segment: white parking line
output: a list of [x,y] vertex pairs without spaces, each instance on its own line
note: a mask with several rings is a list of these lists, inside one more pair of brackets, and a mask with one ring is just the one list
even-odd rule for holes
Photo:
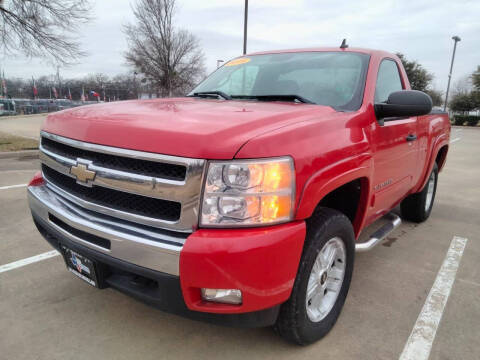
[[461,138],[456,138],[452,140],[450,140],[450,144],[451,144],[457,141],[461,140]]
[[0,190],[4,190],[14,188],[26,187],[29,184],[20,184],[16,185],[13,185],[0,187]]
[[0,273],[8,271],[34,263],[40,261],[44,260],[60,255],[59,251],[53,250],[48,252],[47,252],[34,256],[20,260],[0,266]]
[[428,360],[433,342],[455,279],[456,273],[460,263],[468,239],[455,236],[452,241],[446,256],[424,305],[420,313],[399,359],[402,360]]

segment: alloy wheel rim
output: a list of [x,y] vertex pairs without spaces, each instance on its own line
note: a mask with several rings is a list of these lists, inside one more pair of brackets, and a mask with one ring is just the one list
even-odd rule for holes
[[312,322],[318,322],[325,318],[330,312],[335,304],[341,290],[344,278],[346,265],[346,252],[344,243],[341,238],[337,237],[331,239],[326,243],[318,254],[311,270],[307,286],[306,307],[307,315]]
[[425,211],[427,211],[429,210],[432,203],[434,190],[435,182],[435,172],[432,172],[428,182],[427,195],[425,205]]

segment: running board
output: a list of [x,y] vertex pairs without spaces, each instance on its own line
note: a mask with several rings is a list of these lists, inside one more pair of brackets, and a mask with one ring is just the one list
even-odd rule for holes
[[370,236],[369,240],[365,242],[356,244],[355,247],[356,252],[362,252],[369,251],[381,242],[388,235],[398,227],[402,222],[400,217],[393,213],[388,213],[382,218],[388,220],[388,222]]

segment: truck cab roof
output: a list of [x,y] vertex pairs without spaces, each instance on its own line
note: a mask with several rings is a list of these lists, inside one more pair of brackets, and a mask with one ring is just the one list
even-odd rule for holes
[[386,51],[374,49],[362,48],[355,48],[325,47],[314,47],[310,48],[302,48],[288,49],[272,50],[256,52],[250,53],[243,56],[250,56],[270,54],[288,53],[311,52],[353,52],[365,54],[369,55],[373,57],[390,57],[397,58],[397,56],[392,53]]

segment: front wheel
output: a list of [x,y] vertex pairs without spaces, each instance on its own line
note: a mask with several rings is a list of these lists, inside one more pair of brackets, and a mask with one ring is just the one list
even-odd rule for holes
[[336,322],[345,301],[349,288],[352,276],[355,250],[355,239],[352,225],[348,218],[338,211],[326,208],[320,208],[309,220],[307,226],[307,235],[299,268],[290,299],[282,305],[275,328],[280,335],[290,341],[302,345],[309,344],[325,336]]

